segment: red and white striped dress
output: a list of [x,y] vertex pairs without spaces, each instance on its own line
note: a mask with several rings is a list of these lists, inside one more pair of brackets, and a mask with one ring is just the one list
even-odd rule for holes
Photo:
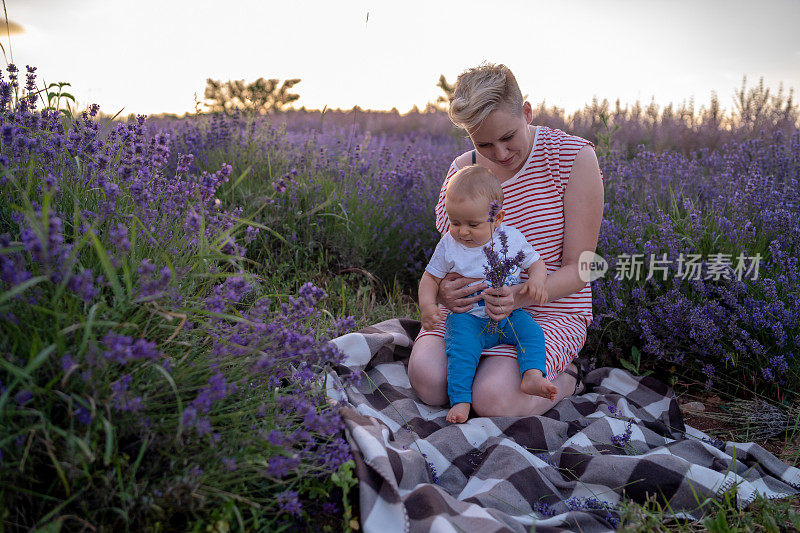
[[[576,155],[581,148],[592,143],[579,137],[569,135],[560,130],[539,126],[535,128],[532,149],[526,162],[518,173],[501,184],[504,195],[503,208],[505,212],[503,223],[517,228],[541,255],[550,273],[560,268],[563,248],[564,220],[564,192]],[[556,378],[577,355],[585,342],[588,325],[592,322],[592,299],[591,286],[587,283],[579,292],[542,305],[524,307],[543,329],[547,354],[546,367],[548,380]],[[446,187],[452,175],[459,169],[454,160],[443,183],[435,210],[437,228],[442,235],[449,230],[449,221],[444,205]],[[504,344],[483,351],[482,356],[506,356],[516,358],[516,347]],[[421,330],[417,339],[427,335],[444,336],[444,323],[440,323],[434,330]],[[523,270],[522,278],[527,280],[527,275]],[[449,313],[447,309],[440,306],[444,312]]]

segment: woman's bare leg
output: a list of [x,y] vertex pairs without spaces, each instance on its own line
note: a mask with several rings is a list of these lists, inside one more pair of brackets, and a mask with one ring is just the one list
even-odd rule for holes
[[[558,393],[553,401],[540,397],[527,394],[520,390],[521,378],[517,361],[513,358],[500,356],[484,357],[479,364],[473,384],[473,401],[472,408],[478,416],[526,416],[543,414],[558,403],[562,399],[573,394],[576,382],[575,378],[565,373],[558,376],[553,382],[558,388]],[[573,362],[567,367],[576,370]]]
[[443,338],[433,335],[428,335],[417,340],[413,345],[408,367],[409,380],[412,387],[424,403],[435,406],[448,404],[447,383],[447,360]]

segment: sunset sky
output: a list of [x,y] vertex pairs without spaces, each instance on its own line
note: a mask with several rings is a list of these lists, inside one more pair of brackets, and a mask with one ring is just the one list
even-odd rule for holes
[[746,74],[751,86],[763,76],[768,87],[800,88],[800,0],[632,0],[504,1],[489,9],[486,2],[463,0],[457,3],[428,1],[380,2],[363,0],[274,2],[270,1],[150,0],[6,0],[8,19],[22,27],[8,39],[4,28],[1,43],[18,66],[34,65],[45,82],[68,81],[82,106],[97,102],[105,112],[113,113],[125,106],[125,113],[185,112],[194,109],[194,93],[202,98],[206,79],[302,78],[295,90],[306,107],[397,109],[405,113],[415,104],[421,108],[441,94],[435,85],[441,73],[451,81],[464,69],[486,61],[507,63],[515,73],[522,89],[535,105],[542,101],[573,111],[596,97],[610,100],[678,103],[693,96],[697,105],[706,104],[715,89],[725,107],[731,109],[733,94]]

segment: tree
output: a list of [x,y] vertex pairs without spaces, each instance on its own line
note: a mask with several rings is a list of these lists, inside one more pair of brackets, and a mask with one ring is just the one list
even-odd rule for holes
[[[434,105],[437,110],[445,110],[448,108],[450,99],[454,91],[455,85],[447,82],[446,78],[442,73],[436,86],[440,88],[444,93],[444,95],[439,95]],[[430,104],[426,107],[426,111],[430,108]]]
[[289,92],[292,87],[301,81],[300,79],[288,79],[279,85],[279,79],[268,79],[260,78],[246,85],[245,80],[232,80],[224,82],[208,78],[204,95],[208,109],[213,112],[231,112],[238,109],[248,113],[263,114],[273,111],[280,111],[299,98],[299,94],[294,94]]

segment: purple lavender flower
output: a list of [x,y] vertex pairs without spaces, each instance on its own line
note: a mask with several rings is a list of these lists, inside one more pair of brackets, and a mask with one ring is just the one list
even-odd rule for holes
[[268,442],[274,446],[278,447],[282,447],[288,444],[289,442],[286,436],[279,430],[271,430],[267,436]]
[[138,271],[140,275],[138,297],[139,300],[147,300],[159,297],[167,290],[170,281],[172,277],[172,273],[169,267],[165,266],[158,270],[158,274],[153,276],[155,266],[149,259],[145,259],[140,264]]
[[78,274],[71,277],[68,283],[68,287],[77,295],[85,301],[90,302],[94,300],[98,293],[98,291],[94,284],[94,277],[92,271],[88,269],[84,269]]
[[212,428],[211,423],[208,417],[198,417],[194,425],[198,435],[203,436],[211,433]]
[[223,243],[220,250],[223,254],[234,256],[243,256],[244,252],[239,248],[233,238],[227,238]]
[[295,491],[287,490],[277,494],[277,500],[282,511],[294,516],[299,517],[302,511],[302,505],[298,498],[299,494]]
[[789,369],[788,363],[784,354],[783,354],[772,357],[770,360],[770,364],[779,374],[784,376],[788,373]]
[[206,299],[206,305],[209,310],[220,313],[225,311],[228,306],[240,303],[242,299],[252,289],[252,285],[246,281],[244,277],[240,276],[232,276],[223,283],[214,287],[212,296]]
[[296,456],[292,457],[289,457],[281,455],[270,457],[267,468],[268,474],[277,478],[283,478],[287,476],[300,465],[300,458]]
[[431,480],[434,484],[438,484],[439,480],[438,473],[433,463],[429,461],[427,463],[431,476]]
[[191,167],[194,156],[193,154],[179,154],[177,169],[177,174],[182,175],[188,173]]
[[281,193],[285,192],[287,188],[285,180],[282,178],[277,180],[272,183],[272,187],[278,192]]
[[542,516],[550,517],[554,516],[559,513],[545,502],[536,502],[532,507],[532,511],[544,515]]
[[328,331],[327,336],[333,338],[341,336],[355,329],[356,328],[356,324],[354,316],[348,316],[337,319],[332,328]]
[[200,389],[196,398],[191,405],[199,412],[205,414],[209,412],[213,402],[223,399],[231,392],[235,390],[235,386],[228,385],[225,376],[220,372],[218,372],[209,379],[208,385]]
[[202,216],[198,213],[194,211],[190,211],[186,217],[184,227],[186,229],[187,233],[194,234],[198,233],[200,231],[202,223]]
[[301,286],[298,292],[299,297],[303,299],[310,306],[316,305],[320,300],[326,297],[325,291],[315,286],[310,281]]
[[33,393],[27,389],[23,389],[18,392],[14,397],[18,405],[23,406],[29,402],[33,399]]
[[253,242],[256,238],[260,230],[260,228],[255,227],[248,225],[245,231],[245,237],[244,241],[248,244]]
[[44,186],[47,192],[56,194],[60,192],[60,187],[58,179],[52,173],[48,172],[43,179]]
[[111,404],[116,410],[126,412],[139,412],[144,406],[142,397],[138,396],[132,396],[129,391],[129,387],[132,381],[132,376],[129,374],[124,374],[121,378],[111,383],[112,394],[111,397]]
[[340,465],[352,459],[350,447],[345,440],[340,437],[336,437],[325,449],[322,455],[321,462],[326,469],[330,471],[334,471],[338,469]]
[[483,251],[486,258],[486,263],[484,266],[484,271],[485,277],[493,288],[501,288],[506,282],[506,278],[519,267],[524,259],[524,253],[520,250],[517,255],[512,258],[508,258],[508,248],[507,237],[502,229],[496,232],[501,243],[501,247],[499,252],[494,249],[494,234],[492,237],[491,244],[483,247]]
[[77,366],[77,361],[69,354],[64,354],[61,359],[61,367],[63,372],[71,371],[73,367]]
[[103,353],[103,357],[124,366],[130,362],[142,360],[156,361],[161,358],[161,354],[157,349],[155,343],[142,339],[134,339],[128,336],[118,334],[109,330],[103,338],[103,343],[107,349]]
[[109,233],[112,242],[118,251],[125,252],[127,253],[130,249],[130,242],[128,236],[128,227],[123,224],[118,224],[116,227],[111,229]]
[[703,373],[707,376],[707,380],[705,384],[707,389],[711,389],[713,386],[713,377],[716,371],[716,369],[713,364],[709,363],[704,365],[702,369]]
[[494,200],[490,202],[490,207],[489,209],[487,222],[494,223],[498,213],[499,213],[501,207],[499,203]]
[[[11,288],[31,278],[33,274],[26,269],[27,266],[22,254],[0,254],[0,280]],[[11,240],[9,234],[0,235],[0,248],[8,248],[11,244]]]
[[626,428],[625,432],[621,434],[617,435],[612,435],[611,438],[612,443],[617,446],[623,448],[630,442],[632,431],[632,421],[629,421]]
[[184,411],[182,417],[182,424],[186,427],[193,427],[197,419],[197,410],[193,407],[187,407]]
[[138,274],[143,277],[150,276],[155,270],[155,266],[151,259],[143,259],[140,264],[137,270]]
[[90,425],[93,419],[90,411],[85,408],[81,406],[76,409],[75,414],[76,420],[81,424],[86,426]]

